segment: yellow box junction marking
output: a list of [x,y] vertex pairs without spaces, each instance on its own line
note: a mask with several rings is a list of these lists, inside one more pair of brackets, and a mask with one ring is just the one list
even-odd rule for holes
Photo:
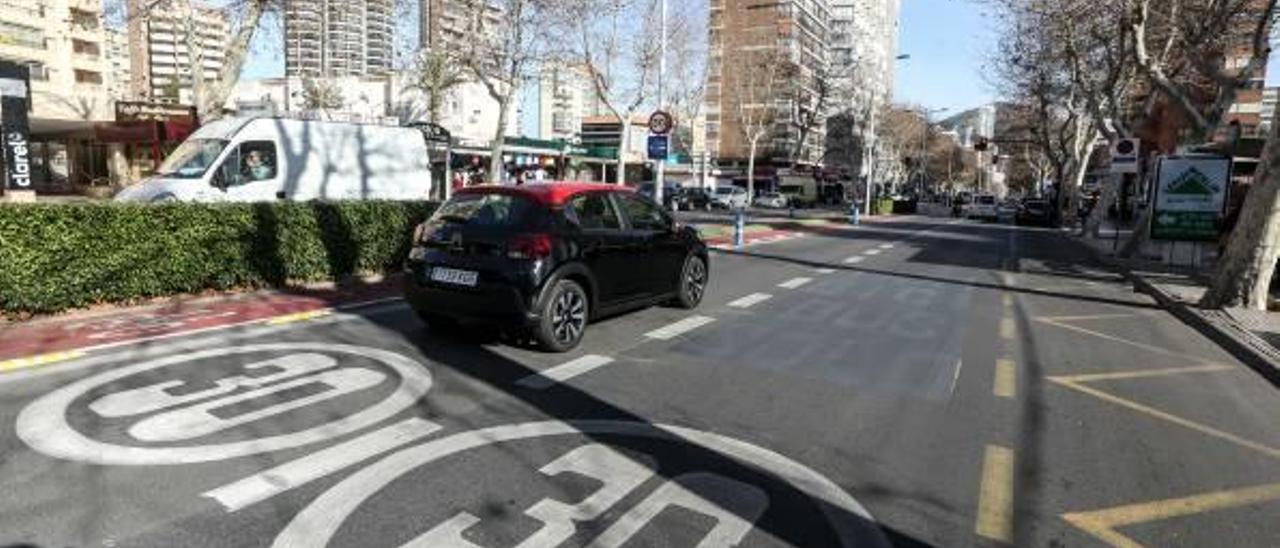
[[1180,517],[1205,512],[1260,503],[1280,499],[1280,483],[1230,490],[1219,491],[1184,497],[1121,506],[1095,511],[1063,514],[1064,520],[1115,547],[1138,548],[1142,545],[1118,532],[1117,528],[1143,523]]
[[301,312],[279,316],[267,320],[266,325],[281,325],[311,320],[329,315],[333,312],[330,308],[317,310]]
[[85,352],[77,350],[71,351],[57,352],[39,355],[0,361],[0,372],[7,372],[33,368],[83,357]]
[[1011,544],[1013,535],[1013,498],[1014,454],[1011,449],[989,444],[985,451],[975,532],[982,537]]
[[1016,394],[1016,365],[1014,361],[1009,359],[997,359],[993,387],[993,395],[1005,398],[1014,398]]

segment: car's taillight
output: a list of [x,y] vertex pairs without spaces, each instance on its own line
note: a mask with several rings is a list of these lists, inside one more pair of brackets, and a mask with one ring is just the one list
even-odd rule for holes
[[550,256],[552,252],[552,237],[547,234],[522,234],[515,237],[509,245],[507,254],[509,258],[516,259],[540,259]]

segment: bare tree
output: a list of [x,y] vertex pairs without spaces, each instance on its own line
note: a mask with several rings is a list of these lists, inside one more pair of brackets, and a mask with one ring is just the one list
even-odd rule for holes
[[[625,184],[626,158],[631,145],[631,124],[635,115],[653,99],[661,56],[659,3],[655,0],[583,0],[576,6],[577,10],[569,18],[576,23],[576,46],[570,55],[572,60],[581,63],[600,103],[619,121],[621,133],[617,156],[616,184]],[[681,34],[680,28],[667,30],[672,34]],[[677,19],[673,25],[682,26]]]
[[505,169],[503,159],[504,139],[509,116],[522,86],[532,78],[532,72],[548,52],[547,44],[542,38],[546,36],[544,27],[552,23],[555,4],[553,0],[465,0],[464,12],[468,22],[466,26],[468,39],[464,41],[460,58],[477,81],[483,85],[498,107],[498,118],[490,148],[489,182],[500,183]]
[[319,112],[328,120],[330,110],[341,109],[344,104],[344,98],[341,89],[331,81],[317,78],[308,78],[303,80],[303,105],[306,110]]
[[747,177],[747,196],[754,196],[755,182],[755,164],[762,142],[774,134],[776,123],[782,119],[780,104],[785,101],[784,92],[789,80],[795,72],[793,63],[775,48],[745,47],[725,53],[721,93],[725,93],[735,107],[734,112],[728,113],[738,125],[740,135],[747,147],[748,158]]

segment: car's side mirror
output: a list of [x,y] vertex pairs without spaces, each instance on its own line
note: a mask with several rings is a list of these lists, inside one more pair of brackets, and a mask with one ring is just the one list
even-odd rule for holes
[[212,187],[225,191],[228,185],[224,173],[223,169],[220,168],[215,170],[210,181]]

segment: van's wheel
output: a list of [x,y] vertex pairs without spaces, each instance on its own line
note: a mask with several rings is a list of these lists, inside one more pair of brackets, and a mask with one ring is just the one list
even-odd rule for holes
[[579,284],[571,280],[559,280],[552,289],[534,331],[534,336],[543,347],[552,352],[565,352],[573,349],[581,342],[589,317],[589,302],[586,293]]
[[686,309],[692,309],[697,307],[705,295],[708,281],[708,272],[705,260],[697,255],[690,255],[686,260],[682,269],[674,303],[678,307]]

